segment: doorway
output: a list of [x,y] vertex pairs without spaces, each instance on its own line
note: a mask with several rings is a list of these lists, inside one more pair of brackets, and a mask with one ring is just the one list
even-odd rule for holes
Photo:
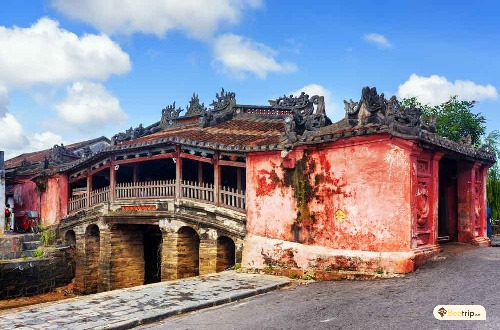
[[143,238],[144,254],[144,284],[156,283],[161,281],[161,259],[162,233],[159,226],[153,225],[145,225],[144,228]]
[[449,158],[442,158],[439,163],[439,190],[438,213],[438,243],[452,242],[456,242],[458,237],[458,201],[457,178],[457,161]]

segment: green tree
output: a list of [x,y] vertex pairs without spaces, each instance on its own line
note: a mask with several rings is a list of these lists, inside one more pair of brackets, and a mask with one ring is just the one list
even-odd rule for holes
[[[487,202],[492,211],[492,219],[500,219],[500,170],[497,162],[490,168],[488,172],[487,183]],[[484,139],[484,143],[490,145],[494,150],[498,160],[500,155],[500,132],[496,130],[489,133]]]
[[473,101],[460,101],[457,96],[452,96],[448,101],[436,106],[423,105],[416,97],[401,100],[402,105],[407,107],[412,106],[421,108],[423,110],[422,117],[427,118],[434,116],[436,117],[436,128],[439,135],[447,138],[458,143],[462,137],[463,138],[470,136],[473,145],[479,146],[486,130],[486,118],[480,113],[474,113],[472,110],[477,102]]
[[[475,113],[472,111],[476,103],[475,101],[460,101],[457,96],[452,96],[448,101],[436,106],[423,105],[416,97],[404,99],[400,102],[403,107],[413,107],[422,108],[422,117],[427,118],[432,116],[436,116],[436,128],[439,135],[454,141],[458,142],[463,138],[470,136],[473,145],[477,147],[482,143],[492,146],[498,159],[500,155],[500,131],[493,131],[485,136],[486,126],[486,118],[480,113]],[[500,168],[497,163],[488,170],[487,185],[487,201],[492,210],[492,217],[495,219],[500,219]]]

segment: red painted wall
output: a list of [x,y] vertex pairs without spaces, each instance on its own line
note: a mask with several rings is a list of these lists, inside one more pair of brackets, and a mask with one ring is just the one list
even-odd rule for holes
[[339,249],[374,251],[409,251],[411,247],[412,219],[411,204],[412,185],[411,174],[411,142],[385,136],[371,136],[340,141],[324,146],[320,149],[308,147],[310,160],[313,160],[314,167],[308,177],[309,181],[317,190],[315,198],[308,204],[308,212],[314,215],[310,221],[306,219],[297,224],[297,205],[292,188],[283,183],[284,173],[283,167],[292,167],[303,157],[304,149],[296,148],[283,159],[280,152],[250,154],[247,158],[247,234]]
[[23,183],[15,186],[13,195],[14,201],[14,212],[16,218],[21,215],[22,211],[40,211],[40,198],[36,184],[32,181],[28,180]]
[[63,174],[60,174],[55,176],[48,178],[46,191],[44,193],[42,197],[42,220],[45,225],[53,225],[59,223],[60,219],[66,215],[67,213],[68,187],[67,176]]
[[47,183],[47,187],[45,191],[42,195],[41,202],[42,208],[40,211],[40,195],[36,185],[33,181],[28,180],[21,184],[17,185],[14,189],[14,209],[16,217],[21,215],[22,211],[37,211],[44,225],[52,225],[56,224],[67,214],[68,186],[66,174],[60,174],[48,178]]

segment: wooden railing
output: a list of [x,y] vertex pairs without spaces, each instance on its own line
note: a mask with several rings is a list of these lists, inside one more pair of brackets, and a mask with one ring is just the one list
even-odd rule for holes
[[185,198],[198,200],[210,202],[214,203],[214,185],[209,183],[202,183],[187,181],[182,180],[181,185],[181,197]]
[[[116,199],[133,199],[175,197],[176,187],[176,180],[160,180],[154,181],[128,183],[122,183],[116,184],[115,195]],[[180,187],[180,197],[204,202],[215,203],[215,192],[214,185],[209,183],[201,183],[182,180]],[[68,211],[70,213],[101,203],[110,201],[110,187],[104,187],[92,191],[90,197],[90,205],[88,205],[87,193],[69,198]],[[241,211],[246,209],[246,202],[245,191],[227,187],[220,187],[219,194],[219,205]]]
[[221,205],[240,210],[242,209],[245,210],[246,208],[246,204],[245,191],[227,187],[220,187],[220,197],[219,201]]
[[116,199],[139,198],[171,197],[175,197],[175,180],[160,180],[156,181],[152,181],[129,183],[120,183],[116,185]]
[[90,197],[90,206],[109,201],[109,186],[101,188],[92,191]]
[[69,213],[84,209],[87,207],[87,195],[88,194],[84,193],[77,196],[74,196],[69,198],[68,207],[68,211]]

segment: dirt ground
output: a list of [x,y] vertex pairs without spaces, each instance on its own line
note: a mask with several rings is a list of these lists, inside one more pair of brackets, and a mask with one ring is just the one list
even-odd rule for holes
[[62,287],[57,288],[52,292],[47,293],[28,297],[24,297],[2,300],[0,300],[0,315],[7,313],[12,312],[12,309],[42,303],[62,300],[78,296],[73,292],[73,285],[72,284]]

